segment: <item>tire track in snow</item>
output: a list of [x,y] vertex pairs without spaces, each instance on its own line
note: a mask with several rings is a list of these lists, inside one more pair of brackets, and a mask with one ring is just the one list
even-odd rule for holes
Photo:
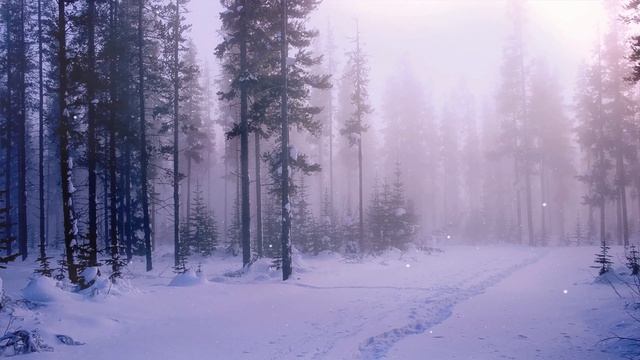
[[481,281],[477,282],[467,288],[455,287],[441,287],[435,292],[434,296],[424,299],[412,309],[409,316],[410,322],[406,325],[389,330],[377,335],[370,337],[359,346],[359,359],[383,359],[394,345],[406,337],[423,333],[434,326],[443,322],[452,315],[455,305],[472,297],[481,294],[487,289],[495,285],[515,272],[538,261],[545,256],[545,252],[493,274]]

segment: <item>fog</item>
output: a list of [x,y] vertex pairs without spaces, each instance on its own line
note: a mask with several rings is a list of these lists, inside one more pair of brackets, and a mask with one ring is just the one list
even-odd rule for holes
[[32,353],[36,359],[570,359],[589,360],[639,358],[640,320],[640,0],[2,0],[0,7],[0,327],[0,357]]
[[[514,31],[513,11],[507,1],[440,1],[324,0],[307,20],[308,26],[319,31],[312,48],[327,59],[327,44],[330,32],[334,48],[331,57],[334,67],[330,93],[335,102],[334,143],[337,152],[335,193],[344,203],[334,205],[336,211],[343,214],[356,211],[356,202],[353,163],[343,160],[354,154],[338,133],[347,116],[348,96],[339,89],[344,75],[348,52],[352,50],[357,28],[366,58],[370,81],[369,92],[373,112],[365,118],[370,130],[364,135],[365,159],[364,202],[369,201],[374,184],[392,178],[396,161],[401,162],[402,179],[420,219],[420,236],[425,242],[436,234],[453,233],[462,238],[464,224],[458,223],[452,230],[449,217],[465,218],[464,223],[479,215],[467,207],[476,201],[478,209],[489,207],[485,175],[468,173],[464,151],[478,152],[476,160],[479,170],[491,172],[485,163],[499,145],[489,143],[499,141],[489,134],[500,120],[496,120],[505,47]],[[582,185],[576,180],[583,160],[573,129],[576,125],[575,100],[578,79],[586,64],[592,58],[600,36],[607,30],[608,18],[604,3],[596,1],[528,1],[523,8],[523,45],[527,92],[531,75],[541,66],[556,82],[567,132],[569,167],[562,202],[563,225],[553,225],[553,242],[566,243],[577,217],[588,217],[581,203],[582,192],[577,190]],[[192,25],[191,35],[198,49],[201,61],[210,64],[215,77],[221,76],[219,64],[213,53],[220,40],[220,5],[214,1],[194,0],[189,4],[188,18]],[[416,149],[428,150],[429,144],[400,153],[390,147],[389,124],[395,121],[406,122],[425,115],[415,123],[424,128],[423,138],[430,142],[434,158],[418,166],[425,156]],[[311,204],[316,214],[320,215],[323,188],[328,186],[327,143],[319,156],[317,149],[308,147],[306,137],[299,138],[292,141],[323,167],[320,174],[311,175]],[[449,128],[457,145],[447,151],[442,148],[442,125],[453,120]],[[539,228],[539,203],[553,201],[534,194],[534,221]],[[469,131],[477,131],[477,149],[464,149]],[[409,133],[400,131],[392,135],[400,142],[411,142]],[[218,127],[216,139],[221,154],[224,128]],[[449,216],[442,208],[447,201],[454,204]],[[495,190],[507,197],[515,196],[505,188]],[[518,208],[506,200],[494,206]],[[513,173],[507,172],[500,175],[506,185]],[[448,170],[443,166],[451,159],[458,163]],[[404,110],[405,119],[392,109]],[[478,179],[474,186],[470,177]],[[446,199],[452,191],[453,200]],[[217,208],[224,213],[218,202]]]

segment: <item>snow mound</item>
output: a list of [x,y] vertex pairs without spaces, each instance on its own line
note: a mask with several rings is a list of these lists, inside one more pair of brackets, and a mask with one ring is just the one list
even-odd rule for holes
[[99,271],[98,267],[88,267],[82,271],[80,275],[84,280],[85,284],[92,284],[96,279],[99,275]]
[[168,286],[181,287],[187,287],[194,286],[206,283],[206,279],[197,275],[194,270],[187,270],[186,272],[176,275],[172,280]]
[[250,267],[245,270],[245,276],[251,280],[258,281],[267,281],[272,279],[281,278],[281,271],[277,270],[273,265],[271,259],[266,258],[262,258],[254,262]]
[[43,276],[39,276],[31,279],[27,285],[22,291],[24,298],[29,301],[37,303],[48,303],[58,301],[66,297],[66,293],[62,289],[58,287],[56,281],[48,277]]
[[294,246],[292,249],[292,264],[293,272],[299,274],[308,272],[307,271],[308,267],[305,261],[304,261],[302,253],[297,249]]

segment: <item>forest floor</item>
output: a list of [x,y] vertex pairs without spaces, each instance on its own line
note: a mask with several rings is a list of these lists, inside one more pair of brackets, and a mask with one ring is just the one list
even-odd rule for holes
[[[37,329],[54,351],[28,355],[25,359],[381,359],[626,359],[640,352],[633,342],[602,339],[614,336],[638,336],[640,325],[630,316],[640,312],[630,306],[639,301],[620,279],[625,268],[621,265],[605,281],[595,281],[597,270],[590,268],[596,248],[533,248],[498,246],[452,246],[443,248],[444,252],[431,254],[418,251],[391,252],[354,264],[332,255],[297,259],[294,279],[286,282],[279,281],[280,273],[269,269],[267,261],[256,263],[249,272],[240,277],[228,276],[238,269],[239,258],[213,258],[201,264],[202,278],[187,286],[169,286],[174,276],[171,271],[172,253],[156,257],[156,269],[146,274],[142,260],[135,260],[126,271],[127,285],[101,289],[93,296],[73,294],[46,284],[24,290],[35,264],[19,262],[0,272],[6,293],[14,301],[0,315],[0,330]],[[56,343],[54,334],[66,334],[85,345],[69,346]],[[614,248],[614,262],[624,264],[621,248]]]

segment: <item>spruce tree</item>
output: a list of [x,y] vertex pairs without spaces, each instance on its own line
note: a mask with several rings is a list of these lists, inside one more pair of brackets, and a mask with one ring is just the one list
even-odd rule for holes
[[317,225],[310,208],[310,204],[308,200],[307,187],[305,183],[305,175],[300,175],[300,183],[293,198],[292,221],[292,234],[291,232],[292,243],[299,251],[316,255],[321,251],[318,241],[318,237],[316,233]]
[[629,269],[630,270],[632,275],[636,276],[640,275],[640,254],[635,245],[631,245],[629,249],[628,253],[626,256],[627,260],[627,264],[626,265]]
[[215,252],[218,245],[218,232],[214,214],[207,207],[202,190],[197,183],[193,195],[193,209],[190,211],[191,215],[189,219],[183,223],[184,228],[181,237],[183,245],[182,248],[186,255],[194,254],[205,257],[210,256]]
[[599,275],[603,275],[611,270],[612,263],[611,259],[612,257],[609,253],[610,248],[606,242],[602,242],[600,248],[600,252],[595,255],[595,261],[594,261],[597,265],[591,267],[594,268],[599,269]]
[[351,95],[351,101],[354,108],[354,112],[349,120],[341,131],[349,140],[350,145],[357,147],[358,161],[358,201],[359,251],[363,254],[365,250],[364,247],[364,212],[363,193],[364,195],[363,150],[362,139],[363,133],[367,131],[366,116],[373,112],[369,102],[368,87],[369,81],[367,59],[361,45],[359,28],[356,28],[356,36],[354,42],[354,48],[349,54],[348,66],[350,67],[349,76],[353,83],[353,92]]

